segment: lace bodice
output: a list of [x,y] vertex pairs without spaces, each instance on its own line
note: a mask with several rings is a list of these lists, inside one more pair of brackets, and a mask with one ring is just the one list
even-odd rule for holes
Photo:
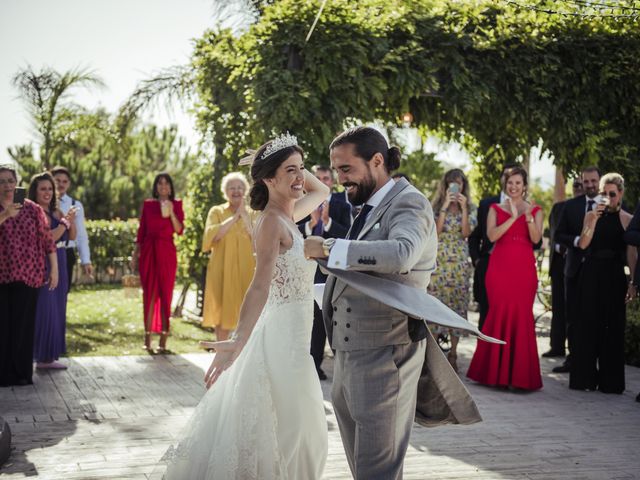
[[303,239],[299,232],[292,232],[293,240],[292,247],[285,252],[278,255],[267,302],[266,307],[273,307],[288,303],[306,302],[311,304],[313,300],[313,280],[316,267],[316,262],[305,259],[303,247]]

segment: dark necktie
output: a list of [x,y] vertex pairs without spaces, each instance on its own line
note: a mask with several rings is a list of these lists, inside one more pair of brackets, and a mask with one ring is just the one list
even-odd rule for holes
[[354,221],[351,229],[349,233],[349,240],[357,239],[358,236],[365,224],[368,214],[373,208],[371,205],[365,204],[357,216]]
[[593,200],[588,200],[587,203],[587,212],[593,210],[594,204],[595,206],[595,201]]

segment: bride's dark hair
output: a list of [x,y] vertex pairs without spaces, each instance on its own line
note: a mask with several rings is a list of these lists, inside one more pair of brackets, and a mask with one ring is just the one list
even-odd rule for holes
[[299,153],[304,159],[304,152],[301,147],[295,145],[284,148],[262,158],[266,148],[271,144],[271,140],[260,147],[256,153],[251,168],[251,177],[253,184],[249,192],[250,200],[250,207],[254,210],[263,210],[269,199],[268,189],[263,180],[275,177],[278,167],[294,153]]

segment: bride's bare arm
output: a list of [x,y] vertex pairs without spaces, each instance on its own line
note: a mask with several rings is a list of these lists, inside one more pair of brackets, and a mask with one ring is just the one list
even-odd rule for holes
[[279,253],[282,238],[285,233],[283,223],[276,219],[264,217],[256,229],[255,239],[256,251],[256,268],[253,279],[247,291],[241,307],[236,333],[231,340],[219,342],[201,342],[202,346],[215,348],[216,354],[205,377],[205,381],[208,389],[217,380],[221,373],[231,365],[244,347],[266,303],[275,267],[276,258]]
[[293,214],[294,221],[297,222],[305,218],[321,204],[326,200],[330,193],[330,189],[313,175],[310,171],[304,169],[304,177],[305,183],[304,188],[307,195],[296,201]]

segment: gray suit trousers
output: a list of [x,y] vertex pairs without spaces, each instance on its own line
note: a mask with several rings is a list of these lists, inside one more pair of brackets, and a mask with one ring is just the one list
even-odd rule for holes
[[401,480],[404,458],[408,445],[415,414],[418,381],[425,355],[426,339],[419,342],[402,345],[392,345],[378,348],[349,351],[336,351],[332,392],[332,399],[348,461],[353,477],[357,480]]

